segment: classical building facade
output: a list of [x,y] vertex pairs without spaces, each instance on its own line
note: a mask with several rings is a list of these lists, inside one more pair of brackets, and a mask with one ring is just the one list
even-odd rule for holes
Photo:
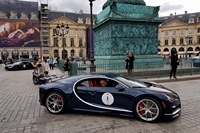
[[161,17],[161,18],[163,21],[163,22],[159,27],[159,31],[158,36],[159,40],[158,45],[159,43],[158,49],[158,53],[163,56],[167,56],[171,55],[171,51],[174,47],[176,49],[180,57],[181,55],[182,57],[187,55],[190,56],[195,55],[200,52],[200,12],[196,13],[190,13],[188,14],[186,10],[185,13],[186,14],[176,15],[170,14],[170,16]]
[[[78,13],[59,12],[55,11],[50,11],[48,12],[49,20],[49,46],[48,44],[49,50],[49,55],[47,56],[54,57],[67,58],[75,56],[84,57],[86,57],[87,39],[87,30],[90,24],[90,18],[89,14],[85,14],[81,11]],[[69,28],[67,33],[63,36],[55,36],[57,31],[56,27],[57,25],[61,26],[63,23],[65,27],[68,26]],[[48,39],[47,37],[46,40]]]

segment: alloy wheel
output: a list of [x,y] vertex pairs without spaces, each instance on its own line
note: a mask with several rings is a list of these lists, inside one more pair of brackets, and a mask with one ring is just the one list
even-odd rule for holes
[[55,92],[50,94],[49,94],[46,99],[46,106],[49,112],[55,114],[61,113],[64,109],[65,104],[63,96],[60,94]]
[[160,106],[155,100],[149,99],[140,99],[142,100],[138,101],[135,108],[136,114],[139,118],[145,121],[150,122],[156,121],[160,118],[161,114],[161,110]]

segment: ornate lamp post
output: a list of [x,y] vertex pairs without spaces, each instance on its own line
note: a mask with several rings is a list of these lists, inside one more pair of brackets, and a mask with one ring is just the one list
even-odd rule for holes
[[186,61],[187,59],[187,49],[189,42],[189,40],[192,38],[190,37],[185,37],[186,45],[185,44],[186,48]]
[[90,27],[91,25],[90,30],[90,63],[91,61],[90,68],[90,72],[96,72],[96,66],[94,64],[95,59],[94,56],[94,48],[93,33],[93,16],[92,9],[93,3],[92,2],[96,0],[89,0],[90,4],[90,17],[91,23]]
[[[65,35],[68,34],[69,30],[69,26],[68,25],[64,25],[64,23],[60,24],[62,25],[58,24],[57,23],[56,30],[56,31],[53,35],[53,37],[58,38],[56,39],[57,41],[58,44],[58,41],[62,39],[62,37],[63,39]],[[64,44],[62,44],[63,49],[64,51]]]

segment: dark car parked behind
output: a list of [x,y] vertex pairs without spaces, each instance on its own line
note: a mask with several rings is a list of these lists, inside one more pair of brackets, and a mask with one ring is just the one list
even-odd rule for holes
[[5,69],[8,70],[20,70],[29,69],[33,69],[34,68],[32,64],[30,63],[32,62],[26,61],[18,61],[20,62],[16,62],[12,64],[6,64]]

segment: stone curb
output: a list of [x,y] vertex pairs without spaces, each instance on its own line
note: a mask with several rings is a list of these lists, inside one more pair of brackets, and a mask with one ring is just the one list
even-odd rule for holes
[[187,76],[177,77],[177,79],[171,78],[172,79],[168,78],[163,78],[157,79],[153,78],[155,79],[146,79],[152,81],[159,83],[172,82],[186,81],[191,80],[199,80],[200,79],[200,75],[196,75],[194,76]]

